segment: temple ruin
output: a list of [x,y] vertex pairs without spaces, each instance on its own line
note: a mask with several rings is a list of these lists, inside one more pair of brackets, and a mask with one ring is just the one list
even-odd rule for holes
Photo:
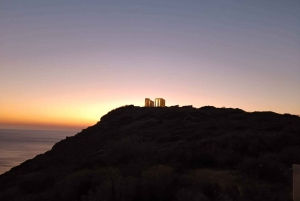
[[155,101],[153,101],[148,98],[146,98],[145,101],[145,107],[165,107],[165,100],[162,98],[155,98]]
[[146,98],[145,101],[145,107],[154,107],[154,101],[153,101],[148,98]]
[[162,98],[155,98],[155,107],[165,107],[165,100]]

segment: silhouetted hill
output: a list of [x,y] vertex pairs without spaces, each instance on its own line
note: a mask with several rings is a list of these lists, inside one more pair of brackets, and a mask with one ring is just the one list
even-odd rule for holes
[[83,130],[79,133],[55,144],[51,150],[23,163],[0,176],[0,200],[80,200],[84,201],[103,200],[173,200],[177,201],[196,200],[222,200],[227,201],[252,200],[277,201],[292,200],[292,175],[291,168],[293,163],[300,163],[300,120],[298,116],[286,114],[282,115],[271,112],[255,112],[249,113],[239,109],[225,108],[217,108],[208,106],[197,109],[189,106],[183,107],[149,108],[126,106],[114,110],[102,117],[100,122]]

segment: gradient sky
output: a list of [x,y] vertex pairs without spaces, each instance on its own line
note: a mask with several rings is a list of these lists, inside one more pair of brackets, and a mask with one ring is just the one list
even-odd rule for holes
[[41,127],[49,126],[64,127],[70,126],[81,128],[95,124],[107,112],[117,107],[128,104],[142,106],[146,97],[153,99],[157,97],[165,97],[167,105],[193,105],[198,108],[205,105],[239,108],[248,111],[271,111],[282,113],[300,114],[300,0],[181,0],[151,0],[147,1],[139,0],[106,1],[96,0],[0,0],[0,128]]

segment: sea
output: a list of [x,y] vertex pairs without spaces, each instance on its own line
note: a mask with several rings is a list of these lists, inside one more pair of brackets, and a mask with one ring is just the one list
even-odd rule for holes
[[2,174],[9,170],[13,167],[18,165],[29,159],[34,158],[36,155],[44,153],[52,148],[54,144],[67,137],[68,136],[72,136],[79,132],[77,131],[71,131],[69,130],[65,131],[43,130],[27,130],[5,129],[0,129],[0,174]]

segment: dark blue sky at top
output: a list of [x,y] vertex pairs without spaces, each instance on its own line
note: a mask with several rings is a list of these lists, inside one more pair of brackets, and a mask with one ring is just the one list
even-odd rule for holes
[[[55,34],[60,35],[62,39],[67,36],[79,41],[95,43],[102,41],[109,41],[109,43],[117,43],[121,45],[153,45],[172,46],[194,50],[191,46],[195,45],[200,46],[202,45],[209,50],[210,43],[219,43],[223,46],[232,46],[226,48],[238,48],[246,46],[273,48],[279,51],[285,51],[284,46],[299,49],[299,35],[300,29],[299,22],[300,16],[299,7],[299,1],[193,1],[76,1],[35,1],[3,1],[2,23],[5,35],[12,36],[6,32],[21,30],[31,35],[32,31],[42,34],[47,34],[50,39],[55,38]],[[43,40],[43,38],[29,37],[29,41],[34,40]],[[224,51],[225,47],[221,47],[219,51]],[[251,51],[247,56],[251,57]]]

